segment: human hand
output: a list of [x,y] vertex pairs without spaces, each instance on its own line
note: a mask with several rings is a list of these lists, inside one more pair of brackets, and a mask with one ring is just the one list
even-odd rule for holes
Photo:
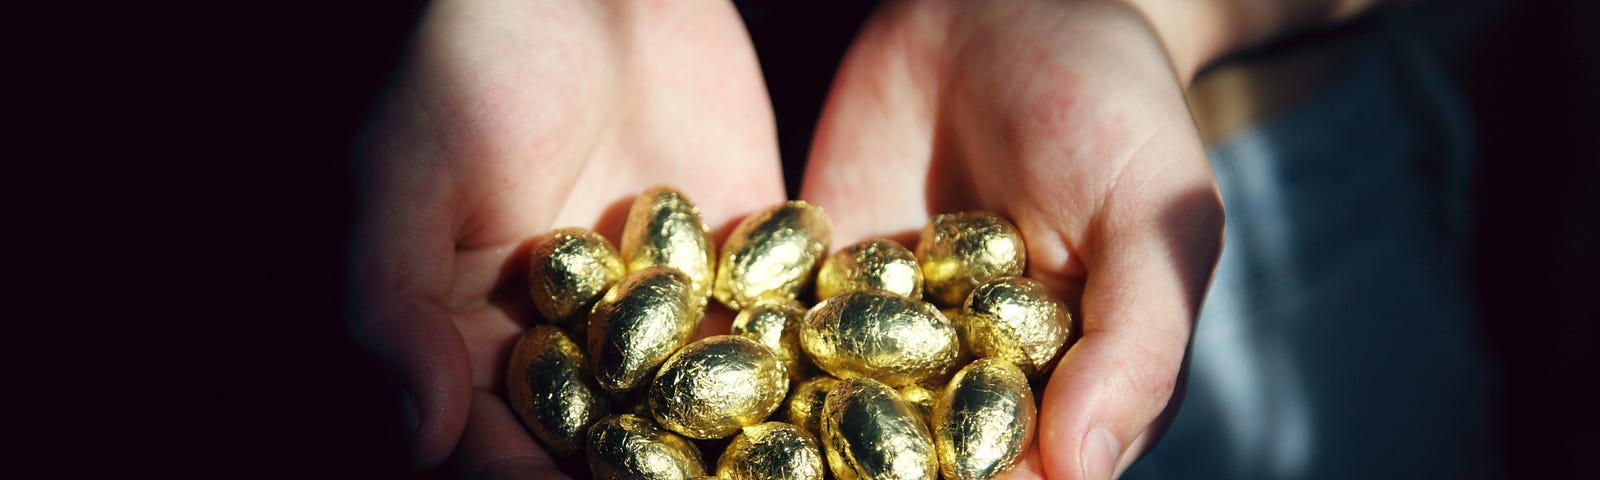
[[1196,64],[1169,57],[1159,37],[1138,10],[1111,0],[960,2],[929,0],[887,4],[868,22],[840,68],[819,126],[800,196],[825,208],[834,219],[834,245],[845,245],[870,236],[889,235],[910,246],[931,214],[984,209],[1012,219],[1028,243],[1028,273],[1071,301],[1080,298],[1081,337],[1053,373],[1043,393],[1037,438],[1011,478],[1102,479],[1123,471],[1159,434],[1159,420],[1177,385],[1198,306],[1221,249],[1223,214],[1216,184],[1183,96],[1184,83],[1174,68],[1192,70]]
[[772,114],[754,53],[736,11],[729,4],[714,2],[626,2],[443,0],[432,3],[419,25],[407,61],[357,149],[358,207],[351,253],[349,324],[359,343],[393,371],[404,391],[412,459],[418,468],[433,468],[449,457],[467,476],[493,478],[526,474],[559,475],[549,458],[502,401],[504,370],[513,340],[535,320],[525,278],[528,240],[556,226],[592,227],[616,244],[631,196],[655,184],[670,184],[690,195],[715,231],[753,211],[784,200]]

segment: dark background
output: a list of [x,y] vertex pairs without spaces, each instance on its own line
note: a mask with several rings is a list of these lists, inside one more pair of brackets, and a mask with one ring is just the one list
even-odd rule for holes
[[[194,375],[223,382],[208,398],[176,408],[199,418],[198,428],[173,427],[166,435],[182,437],[185,459],[223,476],[404,477],[398,405],[377,365],[365,358],[350,340],[342,319],[344,257],[353,195],[348,167],[350,143],[394,69],[424,2],[366,2],[255,15],[266,31],[247,40],[242,50],[243,100],[237,104],[245,113],[238,151],[255,160],[221,168],[236,182],[250,226],[244,230],[250,278],[227,289],[248,292],[248,312],[236,325],[239,337],[200,349],[240,360],[202,363]],[[1448,22],[1453,7],[1426,9],[1418,28],[1435,30],[1475,114],[1481,157],[1475,191],[1478,229],[1473,270],[1483,329],[1499,368],[1498,439],[1509,478],[1597,478],[1597,404],[1600,274],[1600,124],[1600,28],[1600,9],[1595,2],[1479,2],[1466,4],[1503,4],[1471,28]],[[786,178],[796,179],[833,70],[872,2],[742,3],[774,104]]]

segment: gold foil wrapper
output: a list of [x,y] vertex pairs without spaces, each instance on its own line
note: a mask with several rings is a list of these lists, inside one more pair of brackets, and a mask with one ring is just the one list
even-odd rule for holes
[[936,391],[919,385],[914,384],[900,387],[896,389],[897,393],[920,415],[923,420],[931,424],[932,414],[934,407],[938,397]]
[[799,427],[816,438],[821,438],[821,412],[827,396],[839,383],[838,379],[825,375],[818,375],[798,385],[788,400],[787,409],[788,422]]
[[939,465],[932,437],[921,416],[890,387],[869,378],[855,378],[842,381],[828,396],[823,409],[822,440],[829,468],[839,480],[871,479],[914,479],[933,480],[939,476]]
[[524,333],[515,344],[507,371],[506,386],[511,407],[531,432],[555,455],[571,455],[580,449],[591,426],[607,415],[608,405],[604,393],[591,383],[584,352],[566,333],[553,326],[539,325]]
[[648,402],[655,419],[665,428],[695,439],[723,438],[735,434],[743,427],[762,422],[780,406],[788,390],[788,375],[772,351],[745,337],[730,335],[720,335],[702,339],[682,348],[663,364],[652,383],[648,395]]
[[956,330],[945,316],[930,304],[883,291],[859,291],[846,293],[823,301],[807,312],[801,332],[801,347],[818,367],[836,377],[843,379],[863,376],[873,378],[892,386],[912,384],[945,371],[956,360],[959,348]]
[[936,215],[922,231],[916,251],[925,281],[925,296],[941,306],[959,306],[975,287],[992,279],[1022,275],[1026,264],[1026,249],[1022,236],[1012,223],[994,214],[983,212],[967,212],[963,213]]
[[763,299],[739,312],[731,324],[730,333],[754,340],[758,343],[771,349],[785,367],[791,379],[796,383],[801,382],[815,374],[815,368],[800,350],[799,337],[800,326],[806,311],[798,302],[778,299]]
[[796,300],[802,291],[809,287],[816,267],[826,253],[832,230],[831,220],[822,209],[803,201],[789,201],[749,215],[735,228],[725,242],[716,266],[717,272],[713,293],[717,300],[735,310],[741,310],[762,298],[769,297]]
[[633,202],[624,225],[620,247],[622,259],[630,273],[654,266],[674,267],[684,273],[690,279],[697,313],[703,311],[715,277],[716,251],[710,236],[710,229],[701,218],[699,210],[684,193],[668,186],[655,186],[644,191]]
[[699,450],[690,442],[657,426],[647,418],[629,414],[610,416],[592,427],[586,451],[592,475],[596,480],[631,480],[652,479],[677,480],[707,475],[707,468]]
[[698,314],[692,304],[692,292],[689,280],[681,271],[670,267],[658,266],[632,272],[612,287],[595,305],[589,319],[586,341],[596,380],[604,388],[613,392],[626,392],[647,384],[660,364],[679,348],[690,341],[698,324]]
[[806,433],[798,426],[780,422],[768,422],[747,427],[731,440],[717,462],[717,473],[719,477],[730,480],[823,480],[825,472],[821,450],[810,434]]
[[941,469],[947,480],[984,480],[997,478],[1012,470],[1019,462],[1035,431],[1036,407],[1028,382],[1020,369],[1001,359],[985,358],[973,362],[956,374],[935,406],[932,426]]
[[1053,368],[1066,346],[1072,323],[1071,315],[1061,302],[1057,301],[1042,283],[1023,277],[1010,277],[987,282],[973,290],[964,308],[964,316],[959,323],[963,343],[975,356],[1001,358],[1013,363],[1032,379],[1044,378]]
[[826,259],[817,274],[816,287],[816,298],[821,301],[849,291],[880,290],[898,294],[913,299],[921,299],[924,279],[917,258],[911,251],[894,240],[885,238],[872,238],[843,248]]
[[618,253],[605,238],[589,230],[580,228],[559,228],[542,237],[532,249],[529,257],[530,291],[533,302],[541,316],[556,325],[570,328],[586,319],[594,303],[606,290],[626,273]]

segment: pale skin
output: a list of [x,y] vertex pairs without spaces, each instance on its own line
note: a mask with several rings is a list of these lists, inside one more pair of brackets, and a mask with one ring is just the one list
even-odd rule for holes
[[[834,220],[834,248],[882,234],[908,242],[933,213],[990,210],[1014,220],[1028,242],[1028,273],[1079,304],[1083,335],[1052,374],[1041,400],[1038,434],[1012,478],[1101,479],[1120,473],[1157,437],[1180,373],[1197,309],[1221,247],[1222,205],[1182,91],[1195,70],[1217,56],[1294,26],[1344,16],[1367,2],[1301,2],[1296,8],[1262,9],[1252,0],[1122,2],[1117,0],[962,2],[928,0],[888,3],[869,20],[842,64],[820,122],[799,197],[822,206]],[[773,118],[756,58],[737,12],[727,3],[444,0],[429,5],[402,71],[358,146],[359,208],[352,249],[350,323],[358,341],[390,369],[405,391],[412,462],[423,470],[447,463],[469,478],[549,478],[561,474],[499,397],[511,342],[534,318],[520,267],[530,239],[556,226],[588,226],[616,242],[627,199],[653,184],[671,184],[690,195],[713,230],[722,235],[743,216],[784,199]]]

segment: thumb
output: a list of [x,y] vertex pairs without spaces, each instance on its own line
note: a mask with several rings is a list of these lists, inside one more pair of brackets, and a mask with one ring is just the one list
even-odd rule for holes
[[1097,250],[1084,253],[1087,275],[1082,306],[1082,337],[1067,353],[1050,379],[1042,399],[1039,436],[1044,466],[1050,478],[1102,480],[1117,476],[1160,435],[1156,423],[1166,409],[1178,382],[1194,319],[1221,248],[1222,210],[1214,188],[1201,188],[1160,210],[1132,216],[1141,219],[1119,225],[1099,224],[1090,238]]

